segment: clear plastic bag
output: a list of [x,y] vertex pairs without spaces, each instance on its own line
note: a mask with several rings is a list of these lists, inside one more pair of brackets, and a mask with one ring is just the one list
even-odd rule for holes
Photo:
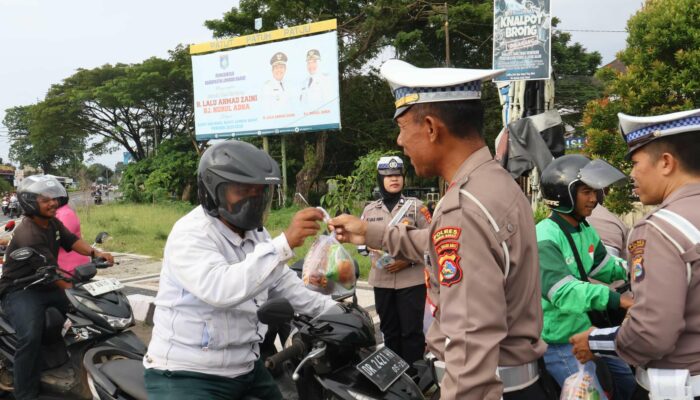
[[342,245],[337,241],[333,235],[319,235],[310,248],[305,258],[302,271],[302,279],[306,287],[312,290],[331,295],[343,295],[354,289],[356,282],[354,261]]
[[594,362],[590,361],[585,364],[579,364],[579,371],[566,379],[562,388],[560,400],[599,400],[608,399],[596,376],[596,367]]

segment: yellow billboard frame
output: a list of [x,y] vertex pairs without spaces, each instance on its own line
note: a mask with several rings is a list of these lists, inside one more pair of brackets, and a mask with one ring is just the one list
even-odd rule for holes
[[290,27],[287,27],[271,31],[262,32],[244,36],[240,36],[190,45],[190,54],[192,55],[212,52],[227,49],[281,40],[323,32],[337,29],[337,18]]

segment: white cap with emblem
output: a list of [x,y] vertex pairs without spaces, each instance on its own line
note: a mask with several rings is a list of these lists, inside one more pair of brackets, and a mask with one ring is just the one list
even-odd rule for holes
[[397,156],[384,156],[379,159],[377,163],[377,170],[380,175],[403,175],[403,168],[404,164],[401,158]]
[[700,131],[700,109],[684,111],[654,116],[649,116],[641,117],[618,113],[621,133],[628,147],[628,152],[631,153],[641,147],[657,138],[688,132]]
[[388,82],[394,95],[396,111],[393,118],[399,116],[414,104],[423,103],[468,100],[476,100],[481,98],[481,83],[505,72],[505,70],[450,68],[419,68],[400,60],[393,59],[387,61],[381,66],[380,73]]

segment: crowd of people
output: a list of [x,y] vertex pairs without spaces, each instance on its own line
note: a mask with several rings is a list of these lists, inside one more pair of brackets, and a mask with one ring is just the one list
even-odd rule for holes
[[[448,68],[420,68],[392,59],[380,68],[396,99],[394,119],[399,128],[397,141],[419,176],[443,178],[450,185],[432,212],[417,199],[402,195],[405,170],[401,157],[382,157],[377,164],[377,181],[381,198],[366,206],[361,216],[341,215],[328,220],[320,209],[308,208],[295,213],[285,231],[273,238],[264,226],[274,187],[281,181],[279,166],[267,153],[245,142],[225,141],[213,145],[202,154],[197,172],[199,205],[175,224],[165,246],[151,342],[143,362],[149,399],[192,398],[210,399],[283,398],[260,358],[260,345],[268,328],[257,319],[256,310],[269,299],[285,297],[295,310],[314,317],[335,306],[332,298],[306,289],[302,281],[285,265],[305,239],[317,235],[324,219],[339,241],[357,245],[371,260],[369,283],[373,286],[384,344],[412,364],[429,351],[446,364],[440,386],[442,399],[477,400],[552,399],[567,378],[578,371],[580,363],[593,362],[610,372],[614,399],[670,398],[669,392],[685,394],[678,399],[700,399],[700,262],[700,161],[699,157],[700,110],[646,117],[618,115],[632,165],[631,180],[642,204],[659,206],[635,225],[630,233],[601,203],[607,189],[627,178],[610,164],[578,155],[557,157],[541,173],[541,192],[552,214],[535,225],[530,204],[518,185],[493,158],[483,138],[484,107],[480,99],[482,81],[493,78],[503,71]],[[47,258],[59,258],[59,247],[85,255],[112,257],[94,250],[69,229],[73,224],[55,219],[65,194],[46,177],[22,185],[17,193],[28,222],[20,224],[8,250],[27,245],[41,247]],[[15,371],[16,398],[35,398],[37,382],[37,327],[46,304],[62,302],[59,291],[18,291],[10,282],[34,267],[8,261],[0,279],[0,299],[21,340]]]

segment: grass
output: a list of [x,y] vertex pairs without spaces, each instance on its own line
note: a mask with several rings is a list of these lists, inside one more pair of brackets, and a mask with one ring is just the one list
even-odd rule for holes
[[[143,204],[123,203],[112,203],[100,206],[79,207],[77,211],[81,221],[83,237],[90,243],[100,231],[107,231],[112,238],[102,247],[110,251],[123,252],[147,255],[161,260],[165,243],[174,223],[194,207],[187,203],[173,202],[171,203]],[[284,231],[294,215],[300,208],[290,207],[271,211],[265,226],[273,237]],[[349,254],[357,260],[360,266],[362,280],[367,278],[370,267],[369,257],[360,256],[353,245],[344,245]],[[307,252],[314,239],[308,237],[303,246],[295,249],[295,258],[291,260],[290,264],[302,258]]]

